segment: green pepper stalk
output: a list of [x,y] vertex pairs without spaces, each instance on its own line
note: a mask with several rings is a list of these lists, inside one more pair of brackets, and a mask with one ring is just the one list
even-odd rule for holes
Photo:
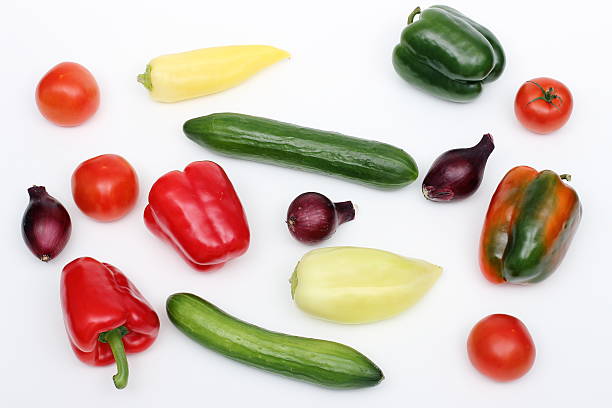
[[117,389],[124,389],[127,385],[129,373],[128,363],[122,338],[129,332],[123,325],[119,327],[114,329],[100,334],[98,341],[109,344],[117,366],[117,373],[112,378]]
[[416,15],[421,13],[421,9],[420,7],[416,7],[410,15],[409,15],[407,24],[412,24]]

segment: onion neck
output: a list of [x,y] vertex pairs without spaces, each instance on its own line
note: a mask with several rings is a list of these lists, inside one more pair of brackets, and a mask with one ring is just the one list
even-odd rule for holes
[[355,209],[351,201],[347,201],[343,202],[334,203],[335,208],[338,221],[338,226],[346,222],[353,220],[355,217]]
[[39,199],[47,195],[49,195],[48,194],[45,187],[43,186],[37,186],[35,185],[27,189],[30,199]]
[[488,157],[494,149],[494,144],[492,136],[488,133],[484,135],[483,136],[481,140],[475,147],[482,151],[480,152],[484,154]]

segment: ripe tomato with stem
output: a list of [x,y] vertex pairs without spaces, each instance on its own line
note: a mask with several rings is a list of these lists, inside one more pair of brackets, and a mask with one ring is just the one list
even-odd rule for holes
[[554,131],[562,127],[570,118],[573,108],[573,99],[570,90],[562,83],[551,78],[542,77],[527,81],[520,87],[515,98],[514,108],[516,117],[524,127],[535,133],[546,134]]

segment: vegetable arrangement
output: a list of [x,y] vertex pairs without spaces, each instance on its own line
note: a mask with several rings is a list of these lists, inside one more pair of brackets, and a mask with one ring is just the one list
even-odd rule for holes
[[[388,144],[237,113],[215,113],[185,121],[183,133],[197,144],[222,155],[327,175],[390,191],[407,186],[418,178],[417,164],[405,150]],[[545,279],[560,266],[580,222],[582,210],[578,195],[566,182],[570,177],[521,165],[509,171],[493,195],[481,234],[479,260],[484,277],[494,283],[536,283]],[[298,308],[313,316],[336,323],[357,324],[389,319],[418,302],[440,277],[443,268],[428,262],[377,249],[346,246],[313,249],[301,257],[290,278],[291,296]],[[332,388],[356,388],[374,386],[384,379],[381,369],[360,352],[339,343],[272,332],[236,319],[195,294],[180,293],[169,296],[165,309],[172,324],[199,344],[237,361],[275,373]],[[145,225],[153,234],[174,248],[190,266],[199,271],[212,271],[247,252],[251,235],[243,205],[223,167],[212,161],[196,161],[179,171],[167,172],[152,185],[143,215]],[[118,365],[114,381],[116,388],[126,387],[129,373],[126,354],[144,351],[155,341],[161,324],[155,310],[122,272],[111,265],[84,256],[64,266],[61,276],[61,303],[70,344],[78,359],[89,365]],[[483,85],[499,78],[505,67],[505,54],[498,40],[489,30],[448,6],[433,6],[423,11],[416,7],[393,53],[393,67],[403,79],[434,96],[454,102],[470,102],[481,93]],[[262,69],[289,56],[287,52],[269,46],[253,45],[208,48],[154,58],[138,79],[158,102],[175,102],[219,92],[239,84]],[[132,166],[120,155],[106,154],[81,162],[71,177],[73,198],[79,210],[93,219],[106,222],[121,219],[136,205],[139,191],[138,178]],[[486,317],[474,327],[467,340],[468,356],[476,369],[496,381],[510,381],[525,375],[535,362],[535,345],[526,327],[513,316],[498,314]],[[46,74],[37,86],[36,101],[42,115],[60,126],[78,126],[95,113],[99,103],[99,88],[91,73],[77,63],[61,63]],[[488,133],[474,147],[448,150],[436,159],[422,182],[422,193],[428,200],[446,202],[467,198],[479,188],[494,144]],[[22,219],[23,240],[34,255],[46,263],[56,257],[69,241],[72,223],[67,210],[41,186],[30,187],[30,203]],[[515,98],[515,113],[522,125],[536,133],[548,133],[566,124],[574,105],[570,91],[563,84],[547,77],[525,82]],[[301,243],[313,245],[331,238],[339,225],[356,219],[352,201],[334,202],[320,193],[306,192],[290,203],[285,221],[291,235]]]

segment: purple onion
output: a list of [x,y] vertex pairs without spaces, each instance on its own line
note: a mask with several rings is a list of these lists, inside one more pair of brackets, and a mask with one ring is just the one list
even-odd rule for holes
[[66,245],[71,233],[71,220],[67,211],[60,202],[47,193],[45,187],[39,186],[33,186],[27,190],[30,197],[30,201],[22,220],[22,234],[26,244],[33,254],[41,260],[46,262],[56,257],[63,249]]
[[298,241],[309,244],[313,244],[324,240],[330,237],[336,230],[338,226],[346,222],[353,220],[355,216],[355,209],[351,201],[334,203],[324,195],[314,192],[307,192],[300,195],[293,200],[288,209],[286,222],[290,232]]
[[442,202],[463,199],[473,194],[481,184],[487,160],[494,148],[493,140],[491,134],[485,134],[477,145],[469,148],[454,149],[444,153],[435,160],[423,181],[422,190],[425,198],[433,201]]

